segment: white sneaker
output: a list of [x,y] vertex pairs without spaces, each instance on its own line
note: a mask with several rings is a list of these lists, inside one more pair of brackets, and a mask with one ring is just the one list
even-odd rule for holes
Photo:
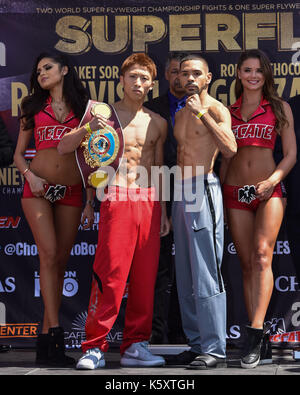
[[82,369],[93,370],[95,369],[104,367],[105,365],[104,353],[98,348],[91,348],[93,349],[88,349],[85,353],[79,360],[76,365],[76,369]]
[[131,346],[127,348],[120,361],[121,366],[127,367],[140,366],[161,366],[165,365],[165,361],[163,357],[154,355],[149,351],[148,346],[148,342],[144,341],[145,342],[140,342],[131,344]]

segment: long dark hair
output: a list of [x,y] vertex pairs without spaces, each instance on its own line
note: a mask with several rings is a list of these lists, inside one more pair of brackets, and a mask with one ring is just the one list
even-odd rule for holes
[[21,110],[22,114],[20,117],[23,123],[23,128],[26,130],[34,128],[34,115],[41,111],[44,108],[46,100],[49,95],[49,91],[41,88],[37,80],[37,66],[40,61],[45,58],[49,58],[55,63],[59,64],[60,68],[67,66],[68,70],[67,74],[64,76],[63,89],[63,96],[67,103],[72,109],[77,118],[82,119],[88,99],[88,93],[80,80],[76,71],[69,57],[63,54],[56,52],[44,52],[39,55],[35,61],[30,79],[30,94],[24,98],[21,104]]
[[[244,61],[250,58],[254,58],[259,59],[262,71],[265,81],[263,88],[263,94],[264,98],[268,100],[271,106],[276,118],[276,129],[279,133],[288,122],[288,121],[284,112],[282,99],[279,96],[275,87],[275,86],[272,68],[269,59],[266,54],[262,51],[257,49],[252,49],[242,53],[238,61],[237,68],[239,71]],[[242,84],[238,76],[236,77],[235,94],[237,99],[241,96],[243,92],[243,88]]]

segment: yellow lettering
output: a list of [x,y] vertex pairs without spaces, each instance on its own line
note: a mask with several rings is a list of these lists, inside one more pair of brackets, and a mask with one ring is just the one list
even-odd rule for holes
[[283,92],[286,84],[286,78],[274,78],[275,85],[276,84],[278,84],[277,89],[278,94],[281,98],[283,96]]
[[200,29],[201,25],[200,14],[188,14],[184,15],[169,15],[169,45],[170,51],[201,51]]
[[109,41],[108,26],[108,16],[92,16],[92,32],[93,42],[96,48],[100,51],[108,53],[112,53],[116,54],[120,53],[124,51],[128,48],[130,41],[130,16],[115,16],[115,23],[114,40]]
[[167,33],[166,28],[164,21],[160,18],[155,16],[132,16],[133,41],[133,52],[148,52],[148,44],[150,43],[154,44],[160,42],[165,38]]
[[218,90],[220,86],[225,86],[226,88],[226,79],[217,79],[219,80],[215,80],[211,86],[210,91],[210,95],[219,100],[226,106],[227,104],[227,93],[224,93],[218,94]]
[[293,79],[291,88],[290,97],[296,96],[296,95],[300,94],[300,78],[298,77],[294,78]]
[[65,16],[58,20],[56,27],[56,32],[61,38],[54,47],[59,51],[71,54],[82,54],[90,50],[92,44],[92,40],[90,34],[86,30],[90,24],[88,20],[83,17],[79,16]]
[[26,85],[22,83],[18,82],[12,82],[11,85],[11,101],[12,116],[18,116],[19,113],[18,110],[24,97],[28,95],[28,90]]
[[240,51],[242,47],[240,47],[235,39],[240,30],[240,23],[237,17],[233,15],[229,14],[206,14],[205,18],[206,22],[206,51],[219,51],[219,44],[222,45],[225,50],[236,51]]
[[244,45],[246,50],[254,48],[258,48],[258,42],[263,39],[266,40],[275,39],[276,13],[250,13],[248,14],[244,14]]
[[119,67],[117,66],[99,66],[99,74],[100,72],[99,78],[102,79],[118,79],[119,77]]
[[300,37],[293,37],[293,13],[279,13],[278,17],[279,22],[278,24],[279,46],[279,50],[286,50],[290,51],[293,45],[300,42]]

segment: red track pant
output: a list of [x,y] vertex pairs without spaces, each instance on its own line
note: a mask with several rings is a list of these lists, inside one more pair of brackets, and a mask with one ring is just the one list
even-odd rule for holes
[[[108,199],[101,203],[100,214],[98,244],[93,269],[94,273],[87,320],[86,325],[86,341],[81,344],[83,352],[91,348],[98,347],[103,351],[107,351],[108,345],[106,338],[112,327],[118,315],[129,273],[130,273],[123,340],[120,350],[122,354],[133,343],[149,340],[152,328],[152,322],[154,290],[159,259],[160,239],[160,226],[161,210],[160,203],[154,199],[154,188],[140,188],[136,190],[132,190],[122,187],[115,186],[109,188]],[[114,201],[117,197],[118,201]]]

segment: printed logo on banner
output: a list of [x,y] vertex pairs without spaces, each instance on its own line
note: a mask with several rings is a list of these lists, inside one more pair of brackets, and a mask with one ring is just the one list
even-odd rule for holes
[[233,325],[229,327],[226,336],[227,339],[239,339],[241,337],[241,333],[240,326],[238,325]]
[[[3,250],[6,255],[11,256],[17,255],[18,256],[38,256],[38,250],[36,244],[29,244],[26,242],[18,242],[16,243],[10,243],[4,246]],[[85,242],[81,242],[73,245],[71,252],[71,256],[94,256],[96,251],[97,245],[92,243]]]
[[294,327],[299,328],[300,326],[300,302],[297,302],[293,303],[291,310],[294,312],[291,319],[291,322]]
[[280,276],[276,278],[274,282],[275,288],[278,291],[283,293],[286,292],[299,292],[300,290],[299,282],[298,281],[296,276]]
[[6,167],[0,168],[0,190],[3,195],[14,196],[18,196],[18,198],[21,193],[22,195],[23,187],[23,177],[15,166],[8,166],[10,167]]
[[[286,343],[290,345],[297,343],[297,346],[300,342],[300,332],[299,330],[288,332],[286,332],[285,324],[283,318],[279,319],[273,319],[270,321],[271,325],[270,334],[270,339],[271,343],[279,344],[282,343]],[[292,304],[291,310],[293,313],[291,320],[292,325],[296,328],[299,328],[300,324],[300,302],[296,302]]]
[[0,280],[0,293],[11,293],[15,291],[16,287],[15,282],[15,278],[13,277],[7,277],[6,279],[2,280]]
[[73,245],[71,252],[71,256],[94,256],[96,251],[97,245],[98,244],[93,244],[86,242],[81,242]]
[[4,246],[3,249],[4,253],[9,256],[15,256],[13,255],[22,256],[37,256],[38,254],[37,246],[35,244],[29,245],[28,243],[24,242],[19,242],[15,243],[10,243]]
[[[85,329],[86,322],[87,318],[87,310],[78,314],[72,323],[71,331],[65,331],[65,344],[66,348],[72,349],[77,348],[81,348],[81,343],[86,340]],[[109,343],[118,343],[122,342],[123,336],[123,332],[116,330],[115,331],[113,327],[110,333],[105,337]]]
[[[276,244],[275,245],[273,254],[276,255],[289,255],[290,253],[290,249],[288,240],[280,241],[282,240],[277,240]],[[230,242],[227,247],[227,249],[228,253],[233,255],[236,254],[236,250],[233,242]]]
[[85,325],[87,317],[87,311],[80,313],[76,316],[76,317],[72,323],[71,332],[65,331],[65,344],[66,348],[79,348],[81,347],[81,343],[86,340],[85,331]]
[[[79,285],[78,286],[77,273],[74,271],[67,271],[69,272],[65,272],[65,276],[63,288],[63,295],[67,297],[72,297],[76,295],[78,291]],[[35,277],[34,282],[34,297],[40,297],[41,295],[40,288],[39,273],[35,271],[34,274]]]
[[290,345],[288,346],[292,346],[293,344],[297,344],[297,346],[300,342],[300,331],[294,331],[290,332],[282,333],[270,336],[270,342],[274,344],[286,343]]
[[0,339],[3,338],[33,338],[37,337],[38,333],[38,323],[8,323],[0,327]]
[[265,322],[267,327],[269,326],[270,327],[269,332],[270,335],[278,334],[287,332],[286,331],[286,328],[284,318],[273,318],[270,320]]
[[12,217],[14,216],[0,216],[0,229],[7,229],[12,228],[14,229],[18,228],[21,218],[20,216]]

